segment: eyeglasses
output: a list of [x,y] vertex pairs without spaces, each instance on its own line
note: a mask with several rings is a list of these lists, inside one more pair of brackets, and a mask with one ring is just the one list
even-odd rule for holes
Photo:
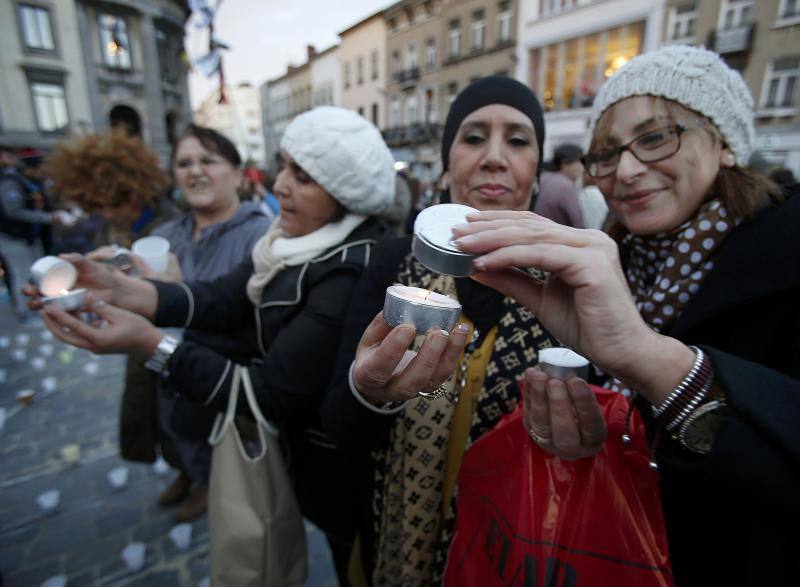
[[597,178],[607,177],[616,171],[623,152],[628,151],[639,161],[643,163],[652,163],[668,158],[680,150],[681,136],[687,129],[679,124],[649,131],[636,137],[624,145],[600,149],[589,153],[582,157],[581,161],[590,177]]

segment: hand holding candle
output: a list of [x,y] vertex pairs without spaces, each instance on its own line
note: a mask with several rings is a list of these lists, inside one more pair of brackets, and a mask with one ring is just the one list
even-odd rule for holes
[[402,401],[414,398],[421,392],[431,392],[450,377],[467,342],[468,328],[461,323],[448,333],[441,330],[433,330],[428,333],[422,345],[416,353],[407,350],[416,335],[416,328],[408,323],[393,327],[386,322],[382,311],[373,320],[362,335],[351,370],[353,387],[369,402],[379,406],[388,402]]

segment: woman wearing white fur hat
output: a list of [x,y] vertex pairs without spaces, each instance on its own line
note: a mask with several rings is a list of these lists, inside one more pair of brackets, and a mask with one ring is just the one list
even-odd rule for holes
[[[611,377],[610,385],[631,391],[646,423],[661,476],[662,495],[676,585],[790,585],[800,576],[800,558],[796,553],[800,487],[800,270],[800,197],[781,198],[775,187],[745,167],[754,146],[753,101],[741,77],[713,53],[699,48],[672,46],[636,57],[605,83],[594,104],[594,137],[583,163],[603,194],[617,221],[611,235],[560,226],[531,214],[498,211],[478,214],[454,231],[462,250],[478,254],[479,280],[511,295],[530,308],[559,340],[586,356]],[[551,273],[543,286],[508,268],[533,265]],[[558,439],[558,430],[541,430],[541,436]],[[540,373],[535,375],[542,386],[550,385]]]
[[303,513],[326,532],[340,576],[346,564],[355,525],[358,492],[352,488],[351,465],[321,431],[318,412],[337,353],[343,319],[351,290],[368,260],[372,246],[384,235],[376,216],[392,206],[395,187],[394,161],[378,130],[354,112],[324,106],[298,116],[289,125],[281,141],[282,168],[273,187],[281,207],[280,219],[254,247],[252,259],[213,283],[178,284],[132,279],[76,255],[67,257],[80,269],[80,286],[91,288],[95,312],[109,324],[100,330],[50,306],[43,310],[45,323],[62,340],[100,354],[137,351],[155,355],[174,390],[224,412],[232,379],[231,361],[219,352],[188,342],[178,344],[165,338],[155,326],[184,326],[199,330],[224,331],[248,322],[254,326],[252,357],[260,359],[259,365],[246,361],[262,412],[268,420],[285,422],[297,494]]

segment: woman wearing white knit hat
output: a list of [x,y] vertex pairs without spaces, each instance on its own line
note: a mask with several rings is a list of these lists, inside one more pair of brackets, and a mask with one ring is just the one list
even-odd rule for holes
[[[182,284],[145,281],[113,272],[78,255],[68,257],[79,270],[79,286],[90,288],[95,311],[108,325],[98,329],[50,306],[43,310],[44,322],[63,341],[101,353],[138,351],[153,355],[152,367],[164,373],[168,386],[193,400],[225,412],[237,362],[249,371],[261,411],[267,420],[284,422],[295,487],[302,512],[326,533],[340,577],[344,576],[360,505],[353,459],[346,459],[320,428],[318,412],[337,353],[343,320],[352,289],[370,256],[370,251],[385,231],[375,216],[392,207],[395,188],[394,161],[378,130],[361,116],[341,108],[321,107],[297,116],[287,128],[281,142],[282,168],[273,187],[281,207],[280,218],[255,246],[251,259],[212,283]],[[198,330],[224,331],[250,323],[253,331],[252,341],[243,339],[239,348],[207,348],[191,342],[179,342],[163,337],[151,321],[159,326],[183,326]]]
[[[753,101],[740,75],[713,53],[696,47],[670,46],[636,57],[602,86],[594,105],[594,135],[583,165],[605,197],[616,222],[610,237],[595,231],[571,229],[530,214],[497,212],[479,214],[454,232],[463,251],[478,254],[479,279],[525,303],[561,342],[579,351],[610,376],[607,385],[631,394],[645,419],[660,477],[676,585],[790,585],[800,576],[800,558],[796,553],[800,487],[800,272],[800,196],[783,199],[773,185],[745,167],[754,146]],[[535,266],[551,273],[548,282],[539,285],[512,267]],[[528,375],[532,385],[549,388],[554,383],[533,369]],[[605,442],[625,442],[610,436]],[[551,430],[557,443],[560,430]]]

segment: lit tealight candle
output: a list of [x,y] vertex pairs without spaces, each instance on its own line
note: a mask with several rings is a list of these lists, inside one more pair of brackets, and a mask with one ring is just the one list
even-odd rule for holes
[[432,329],[439,329],[449,332],[457,325],[461,312],[461,305],[456,301],[446,296],[420,288],[400,285],[392,285],[387,288],[384,307],[384,320],[393,327],[402,324],[412,324],[420,335]]
[[582,356],[567,348],[563,348],[559,347],[540,350],[538,354],[539,362],[539,368],[546,373],[552,378],[560,379],[565,381],[571,377],[587,378],[589,373],[589,361]]
[[41,300],[44,305],[54,305],[67,312],[78,310],[85,306],[85,289],[78,289],[71,291],[65,290],[61,290],[58,295],[45,297]]
[[41,300],[44,305],[55,305],[65,311],[73,311],[84,307],[86,289],[69,290],[74,286],[77,279],[77,270],[72,264],[57,257],[47,256],[38,260],[31,266],[30,281],[38,290],[46,296]]

